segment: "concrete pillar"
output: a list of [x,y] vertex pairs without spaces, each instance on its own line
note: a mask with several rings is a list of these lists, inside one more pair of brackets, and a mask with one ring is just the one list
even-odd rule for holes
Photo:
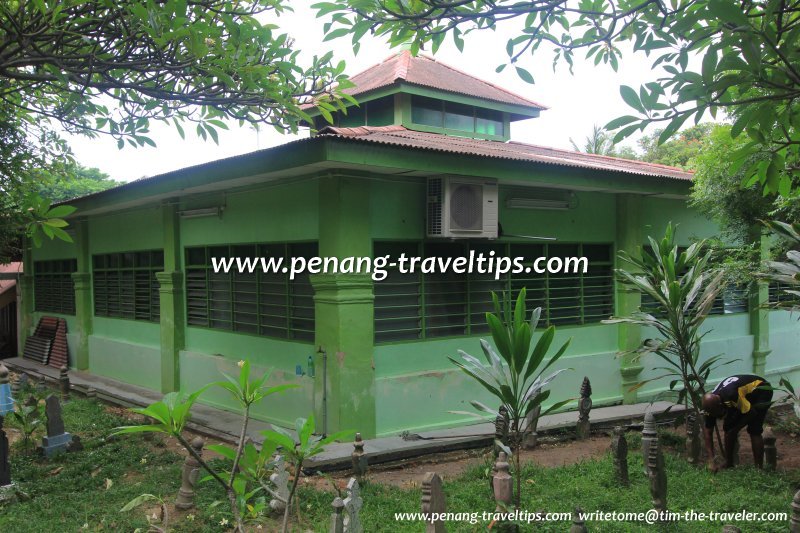
[[23,274],[18,277],[17,298],[18,320],[18,337],[17,350],[20,357],[22,356],[26,339],[32,332],[34,326],[33,319],[34,308],[33,291],[34,265],[31,250],[31,241],[27,238],[23,238]]
[[[643,240],[641,216],[642,204],[640,195],[624,194],[616,194],[616,252],[624,251],[632,257],[640,257]],[[625,354],[620,359],[620,369],[622,388],[623,404],[637,403],[637,393],[629,390],[639,382],[639,375],[643,369],[642,365],[634,359],[634,354]],[[624,285],[615,279],[615,316],[628,316],[637,310],[641,304],[641,294]],[[618,348],[620,352],[626,353],[639,347],[641,343],[641,326],[629,324],[618,324]],[[633,266],[615,256],[615,268],[622,268],[630,270]]]
[[164,231],[164,271],[155,273],[159,286],[160,309],[161,349],[161,392],[165,393],[178,390],[180,385],[179,354],[185,343],[185,328],[183,294],[183,273],[181,269],[181,254],[179,218],[177,204],[173,202],[165,202],[162,206],[162,219]]
[[[327,384],[327,431],[350,430],[358,431],[367,439],[376,435],[375,391],[375,374],[373,358],[374,330],[374,305],[373,282],[369,274],[321,274],[310,276],[315,293],[316,344],[328,353]],[[321,257],[354,257],[371,256],[372,250],[369,220],[369,182],[363,179],[339,176],[321,178],[319,197],[320,218],[319,241],[319,253]],[[318,413],[322,409],[323,377],[321,360],[316,360],[315,393]],[[322,421],[320,412],[316,419]]]
[[[766,358],[772,352],[769,348],[769,312],[764,306],[769,302],[769,283],[764,280],[756,280],[751,283],[748,299],[748,307],[750,327],[750,332],[753,337],[752,368],[754,374],[763,376],[765,372]],[[769,259],[769,244],[760,227],[753,227],[750,231],[750,241],[755,243],[760,253],[758,258],[762,261]]]
[[74,222],[75,234],[75,242],[77,257],[77,271],[72,276],[75,294],[75,305],[78,340],[74,363],[75,368],[79,370],[89,370],[89,338],[93,331],[92,270],[88,227],[88,223],[85,219]]

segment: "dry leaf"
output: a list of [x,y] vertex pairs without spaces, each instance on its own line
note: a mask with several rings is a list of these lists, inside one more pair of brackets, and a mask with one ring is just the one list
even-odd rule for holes
[[62,466],[60,467],[58,467],[48,472],[49,477],[50,476],[54,476],[58,474],[62,471],[64,467]]
[[106,490],[110,489],[113,485],[113,481],[109,478],[106,478],[105,483],[105,488]]
[[96,477],[101,471],[101,468],[99,467],[95,469],[90,473],[90,474],[92,478]]

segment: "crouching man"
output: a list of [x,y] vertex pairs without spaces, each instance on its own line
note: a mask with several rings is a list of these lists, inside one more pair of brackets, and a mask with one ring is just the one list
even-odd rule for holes
[[734,452],[740,430],[746,426],[751,440],[754,463],[757,468],[763,467],[764,448],[762,435],[764,422],[773,394],[770,384],[764,378],[754,375],[735,375],[725,379],[715,387],[713,391],[704,395],[702,404],[705,416],[704,440],[709,469],[716,472],[718,468],[714,461],[714,433],[718,419],[723,418],[725,469],[734,466]]

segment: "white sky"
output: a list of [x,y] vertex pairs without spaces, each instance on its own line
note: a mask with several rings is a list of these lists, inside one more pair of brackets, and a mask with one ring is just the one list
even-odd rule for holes
[[[657,75],[650,67],[652,60],[641,54],[624,54],[617,73],[602,63],[597,67],[582,58],[582,54],[576,57],[574,75],[570,75],[566,64],[560,64],[554,73],[552,66],[552,52],[543,49],[536,57],[524,55],[518,64],[533,73],[536,85],[529,85],[518,78],[512,67],[497,75],[495,68],[506,59],[505,44],[509,35],[517,35],[511,23],[507,23],[495,32],[487,31],[476,32],[466,36],[463,54],[458,51],[449,36],[436,55],[436,59],[475,76],[492,82],[549,107],[537,118],[512,124],[511,137],[516,141],[567,149],[571,149],[570,136],[580,145],[595,124],[603,125],[615,117],[635,113],[621,100],[618,87],[623,84],[637,88]],[[298,137],[308,136],[306,131],[297,136],[283,135],[268,127],[256,134],[253,129],[232,124],[229,131],[220,131],[219,145],[195,137],[193,127],[186,127],[186,140],[181,139],[174,128],[164,124],[154,124],[150,135],[158,147],[133,148],[129,146],[119,150],[114,139],[105,136],[95,139],[68,137],[78,161],[86,166],[99,168],[117,180],[127,181],[184,167],[282,144]],[[361,48],[357,56],[353,55],[350,39],[346,37],[323,43],[323,19],[316,19],[308,4],[295,2],[295,12],[282,15],[278,21],[282,31],[290,34],[305,58],[334,49],[334,60],[346,60],[348,74],[353,75],[381,61],[393,53],[384,41],[368,35],[361,39]],[[636,145],[634,137],[623,144]]]

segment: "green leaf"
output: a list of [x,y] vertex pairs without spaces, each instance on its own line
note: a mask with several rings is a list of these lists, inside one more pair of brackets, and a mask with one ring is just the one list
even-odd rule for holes
[[132,500],[123,507],[119,512],[127,512],[135,508],[148,501],[160,500],[157,496],[150,494],[141,494]]
[[529,84],[535,84],[534,79],[530,72],[525,69],[521,67],[515,67],[518,76],[525,82]]
[[631,107],[642,113],[645,113],[645,110],[642,104],[636,91],[630,87],[623,84],[620,88],[620,93],[624,101]]

